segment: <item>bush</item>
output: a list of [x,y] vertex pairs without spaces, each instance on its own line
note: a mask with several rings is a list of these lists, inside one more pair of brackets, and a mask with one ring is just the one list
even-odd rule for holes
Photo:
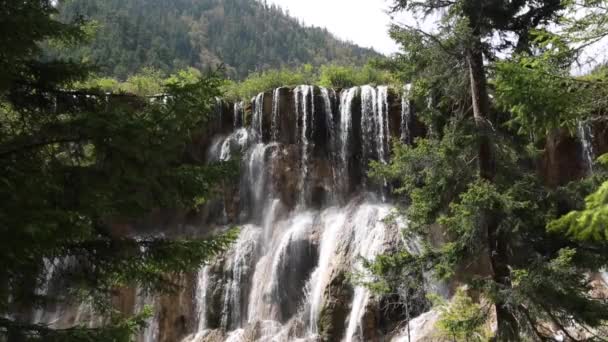
[[231,100],[243,99],[247,100],[261,92],[271,90],[283,86],[294,86],[302,84],[315,84],[317,78],[314,69],[311,65],[305,65],[299,68],[291,69],[284,68],[253,73],[242,82],[228,82],[224,88],[225,98]]
[[315,70],[310,64],[305,66],[293,69],[286,68],[253,73],[242,82],[229,82],[225,85],[224,90],[226,99],[233,100],[248,100],[261,92],[271,90],[283,86],[295,86],[303,84],[316,85],[333,88],[346,88],[368,84],[379,85],[384,84],[391,85],[398,84],[397,80],[387,71],[376,68],[370,65],[361,68],[352,66],[330,65],[322,66],[319,70]]

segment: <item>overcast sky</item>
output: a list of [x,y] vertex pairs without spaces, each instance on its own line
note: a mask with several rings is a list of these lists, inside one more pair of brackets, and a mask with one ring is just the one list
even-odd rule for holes
[[388,27],[390,20],[387,10],[391,0],[267,0],[269,4],[276,4],[288,10],[291,16],[301,19],[305,24],[324,27],[339,38],[351,41],[363,47],[372,47],[381,53],[388,54],[397,51],[397,46],[388,35]]

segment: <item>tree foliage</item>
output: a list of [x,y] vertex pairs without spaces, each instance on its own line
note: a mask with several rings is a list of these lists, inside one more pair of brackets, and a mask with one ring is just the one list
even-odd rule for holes
[[[546,1],[491,2],[463,1],[395,1],[395,10],[407,10],[423,16],[434,13],[442,14],[433,31],[424,31],[414,26],[393,26],[392,35],[403,47],[402,52],[383,65],[413,84],[412,97],[419,117],[428,127],[429,133],[409,147],[397,141],[392,150],[393,157],[388,165],[372,164],[372,176],[395,182],[395,193],[404,205],[403,212],[410,221],[410,228],[403,234],[422,237],[422,252],[413,254],[399,251],[378,259],[368,267],[372,274],[379,269],[389,278],[395,268],[431,271],[440,278],[457,279],[494,304],[498,326],[495,339],[508,341],[529,338],[541,340],[551,339],[552,333],[543,328],[548,324],[573,341],[572,330],[591,332],[599,339],[606,337],[603,328],[608,318],[608,307],[603,299],[591,295],[588,272],[596,272],[607,264],[603,234],[604,196],[601,188],[584,202],[584,197],[605,180],[606,174],[600,167],[590,178],[555,188],[547,186],[537,170],[538,147],[548,133],[560,128],[572,129],[583,120],[604,118],[606,86],[601,68],[586,76],[572,77],[569,69],[581,54],[574,42],[585,43],[579,30],[584,27],[603,27],[603,16],[585,16],[585,25],[570,16],[578,5],[573,2]],[[449,321],[463,328],[461,337],[476,331],[476,327],[463,325],[451,317]],[[549,30],[564,22],[561,33]],[[596,10],[607,7],[594,3]]]
[[450,303],[437,296],[433,297],[434,305],[439,310],[440,314],[437,326],[442,335],[455,341],[486,341],[488,338],[485,326],[487,318],[488,306],[484,307],[474,302],[472,298],[467,294],[465,289],[459,287]]
[[295,86],[303,84],[316,85],[332,88],[341,88],[359,86],[368,84],[381,85],[397,85],[398,81],[387,71],[378,68],[369,63],[362,67],[329,64],[316,68],[309,64],[294,68],[272,69],[261,72],[254,72],[242,81],[238,82],[229,82],[224,86],[225,98],[233,100],[248,100],[261,92],[272,90],[281,87]]
[[325,29],[305,26],[276,6],[253,0],[110,0],[106,1],[86,0],[73,0],[62,3],[61,17],[68,21],[81,16],[94,21],[97,29],[91,44],[68,50],[62,49],[59,54],[99,65],[103,74],[124,79],[146,67],[150,67],[168,73],[193,66],[201,71],[224,63],[227,72],[233,79],[242,79],[251,73],[270,69],[291,68],[306,64],[318,66],[328,63],[353,64],[362,65],[368,58],[379,56],[376,52],[337,39]]
[[[194,270],[227,247],[235,237],[234,230],[214,237],[192,240],[154,234],[125,234],[116,229],[117,225],[135,223],[153,209],[194,210],[215,193],[218,182],[235,176],[236,170],[232,164],[200,165],[185,153],[194,135],[208,120],[223,81],[215,74],[194,77],[189,73],[181,73],[165,81],[155,80],[153,73],[130,80],[140,94],[159,91],[164,95],[154,98],[136,96],[122,93],[110,94],[86,81],[91,77],[87,65],[43,57],[39,45],[53,41],[80,43],[88,33],[79,20],[69,23],[57,21],[57,12],[51,0],[3,1],[0,7],[0,29],[4,50],[0,57],[0,194],[4,199],[0,205],[0,334],[11,340],[77,341],[125,340],[143,324],[143,317],[128,317],[116,312],[110,305],[111,295],[120,287],[133,286],[156,291],[175,290],[174,276]],[[32,322],[28,316],[16,315],[20,308],[43,308],[50,303],[64,303],[74,298],[91,302],[100,315],[107,316],[106,325],[93,329],[77,326],[62,330]],[[59,293],[38,291],[51,277],[65,284]],[[118,84],[106,79],[98,84]]]

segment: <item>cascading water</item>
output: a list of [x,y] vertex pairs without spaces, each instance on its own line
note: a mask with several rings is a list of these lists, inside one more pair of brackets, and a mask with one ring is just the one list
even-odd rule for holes
[[350,177],[351,172],[350,167],[350,159],[352,156],[352,143],[351,143],[353,127],[353,102],[359,91],[359,87],[355,87],[342,91],[340,102],[340,114],[339,137],[338,143],[336,149],[340,155],[338,173],[342,176],[342,181],[339,187],[338,191],[344,193],[348,192],[350,183]]
[[207,302],[208,294],[207,292],[209,284],[209,274],[210,270],[208,265],[204,265],[199,271],[197,276],[197,280],[195,292],[197,320],[197,332],[204,332],[207,327],[207,322],[205,309],[207,306]]
[[388,112],[388,86],[380,86],[377,91],[378,93],[377,98],[378,102],[377,107],[377,126],[378,138],[377,136],[378,144],[378,160],[385,164],[389,163],[388,162],[389,156],[389,135]]
[[[369,161],[389,162],[391,138],[411,137],[410,127],[403,123],[411,111],[391,119],[389,88],[366,86],[343,89],[339,95],[333,90],[305,85],[294,89],[282,88],[255,96],[251,104],[251,121],[247,124],[244,119],[247,106],[241,103],[219,106],[232,111],[234,125],[232,133],[226,134],[225,126],[207,145],[206,161],[212,163],[241,158],[241,180],[223,197],[221,217],[211,215],[204,232],[222,231],[236,224],[241,230],[237,242],[209,265],[203,265],[192,279],[192,299],[191,317],[180,316],[167,323],[167,310],[160,309],[161,301],[138,291],[134,312],[140,312],[147,304],[156,306],[147,328],[140,334],[138,341],[153,342],[168,335],[163,332],[183,321],[190,322],[179,326],[191,334],[183,339],[188,342],[217,341],[364,341],[371,335],[388,334],[397,326],[384,326],[389,318],[370,321],[368,317],[381,314],[374,311],[380,300],[365,287],[350,281],[349,274],[363,272],[361,258],[372,259],[382,252],[408,245],[398,234],[405,224],[399,220],[388,220],[393,210],[389,201],[380,201],[377,191],[364,185]],[[264,98],[272,95],[272,110],[264,109]],[[201,212],[220,211],[217,203]],[[397,129],[391,125],[398,121]]]
[[[373,195],[360,194],[345,201],[334,200],[324,208],[310,210],[308,192],[314,185],[310,175],[318,173],[312,152],[315,146],[317,119],[322,120],[327,133],[328,176],[333,178],[333,192],[344,192],[348,187],[352,167],[366,167],[352,162],[361,156],[367,161],[372,160],[388,163],[390,138],[388,88],[365,86],[342,90],[338,107],[339,118],[334,116],[333,105],[336,95],[331,89],[319,88],[319,94],[323,101],[323,108],[315,108],[315,87],[299,86],[292,91],[294,108],[297,159],[290,162],[285,170],[275,169],[277,161],[290,155],[280,151],[287,146],[279,143],[280,99],[280,89],[274,90],[271,118],[271,143],[258,142],[245,148],[244,175],[241,190],[250,193],[249,201],[255,209],[247,221],[255,224],[246,225],[238,241],[226,254],[228,259],[221,262],[222,273],[215,280],[222,284],[214,296],[221,296],[222,306],[220,327],[225,341],[289,341],[299,339],[317,339],[324,330],[322,324],[327,307],[338,300],[330,289],[344,274],[361,271],[360,258],[372,259],[387,248],[403,245],[404,241],[397,237],[404,224],[396,220],[389,224],[385,219],[391,214],[392,206],[378,202]],[[339,339],[346,341],[361,341],[366,337],[362,321],[374,298],[367,288],[345,283],[339,286],[352,287],[352,294],[346,308],[348,314],[342,318],[344,329]],[[298,178],[294,190],[299,192],[295,206],[290,210],[271,188],[287,185],[273,184],[273,172],[285,172]],[[253,101],[252,135],[261,136],[264,112],[260,110],[264,95],[260,94]],[[221,161],[231,157],[233,148],[241,150],[247,144],[226,144],[219,151]],[[209,290],[206,284],[204,300],[197,300],[199,318],[204,318],[211,302],[207,297]],[[199,324],[199,333],[206,337],[210,327]],[[199,275],[198,282],[209,282],[209,275]],[[354,118],[360,116],[360,128],[356,132]],[[358,97],[361,102],[360,114],[355,115]],[[216,268],[205,267],[206,273]],[[238,267],[244,263],[252,267]]]
[[277,141],[279,138],[279,129],[280,125],[279,121],[280,107],[280,92],[282,88],[277,88],[273,91],[272,104],[272,115],[271,136],[273,141]]
[[296,111],[296,115],[298,122],[301,122],[300,140],[301,148],[301,162],[300,191],[300,204],[305,205],[307,204],[309,200],[307,183],[309,175],[309,166],[310,154],[313,147],[311,144],[311,138],[314,133],[314,115],[315,111],[314,104],[314,86],[301,85],[294,89],[294,99]]
[[265,94],[260,92],[255,98],[253,105],[253,114],[251,126],[258,140],[261,141],[262,137],[263,121],[263,112],[264,98]]
[[242,102],[235,102],[233,108],[233,117],[234,129],[237,129],[243,127],[245,122],[245,112],[244,103]]
[[[46,296],[48,293],[48,288],[55,274],[56,264],[57,260],[50,260],[45,258],[43,261],[43,265],[44,269],[43,272],[44,276],[44,280],[40,286],[35,290],[35,294],[41,296]],[[45,310],[41,308],[37,308],[34,312],[32,323],[52,323],[53,319],[45,318]]]
[[[385,207],[378,208],[370,205],[362,208],[354,218],[355,226],[353,237],[353,243],[358,249],[355,258],[363,257],[368,260],[372,259],[383,250],[383,246],[385,241],[386,228],[382,220],[388,216],[391,208]],[[350,342],[358,335],[362,335],[360,329],[360,323],[370,296],[370,290],[362,286],[356,286],[351,311],[349,318],[345,341]],[[354,268],[361,267],[354,259]]]
[[150,294],[140,289],[136,289],[136,294],[135,313],[141,313],[144,309],[148,308],[152,308],[153,310],[152,316],[146,320],[146,325],[138,338],[138,342],[153,342],[158,341],[159,337],[159,319],[157,310],[155,310],[155,298]]
[[593,173],[593,165],[595,157],[595,154],[592,142],[594,137],[593,138],[592,124],[588,121],[582,121],[578,123],[578,136],[580,140],[582,150],[588,173]]
[[388,151],[389,131],[388,122],[388,87],[383,86],[376,88],[369,86],[363,86],[361,89],[361,106],[362,108],[361,127],[363,148],[364,168],[368,161],[373,159],[387,164],[388,158]]
[[401,141],[407,144],[411,144],[413,143],[411,127],[413,116],[414,107],[411,103],[411,84],[406,84],[403,90],[401,106]]
[[249,225],[244,227],[233,249],[233,254],[225,267],[232,270],[231,275],[226,284],[224,289],[223,312],[228,313],[223,315],[221,325],[224,329],[229,330],[240,328],[246,320],[241,313],[245,311],[246,303],[244,300],[247,294],[241,291],[246,278],[250,273],[251,263],[252,259],[257,253],[259,239],[261,232],[260,228],[252,225]]
[[318,334],[318,323],[322,307],[324,291],[329,279],[333,257],[339,241],[341,230],[346,220],[346,213],[337,209],[333,209],[324,213],[322,218],[324,222],[327,222],[328,226],[323,232],[321,238],[321,244],[320,248],[318,266],[312,274],[309,285],[310,286],[308,300],[310,306],[309,321],[308,320],[310,334],[314,335]]

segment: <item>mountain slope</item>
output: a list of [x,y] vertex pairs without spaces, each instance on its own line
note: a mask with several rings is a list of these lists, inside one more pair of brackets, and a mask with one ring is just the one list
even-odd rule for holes
[[363,64],[368,58],[378,56],[376,52],[339,40],[324,29],[304,26],[277,7],[253,0],[70,0],[61,5],[61,16],[67,21],[81,15],[96,22],[99,26],[95,37],[90,46],[66,53],[71,57],[93,61],[100,65],[103,73],[123,78],[147,66],[169,71],[189,66],[201,69],[223,62],[232,78],[242,78],[251,72],[272,68],[305,64],[319,65],[331,62],[345,64]]

